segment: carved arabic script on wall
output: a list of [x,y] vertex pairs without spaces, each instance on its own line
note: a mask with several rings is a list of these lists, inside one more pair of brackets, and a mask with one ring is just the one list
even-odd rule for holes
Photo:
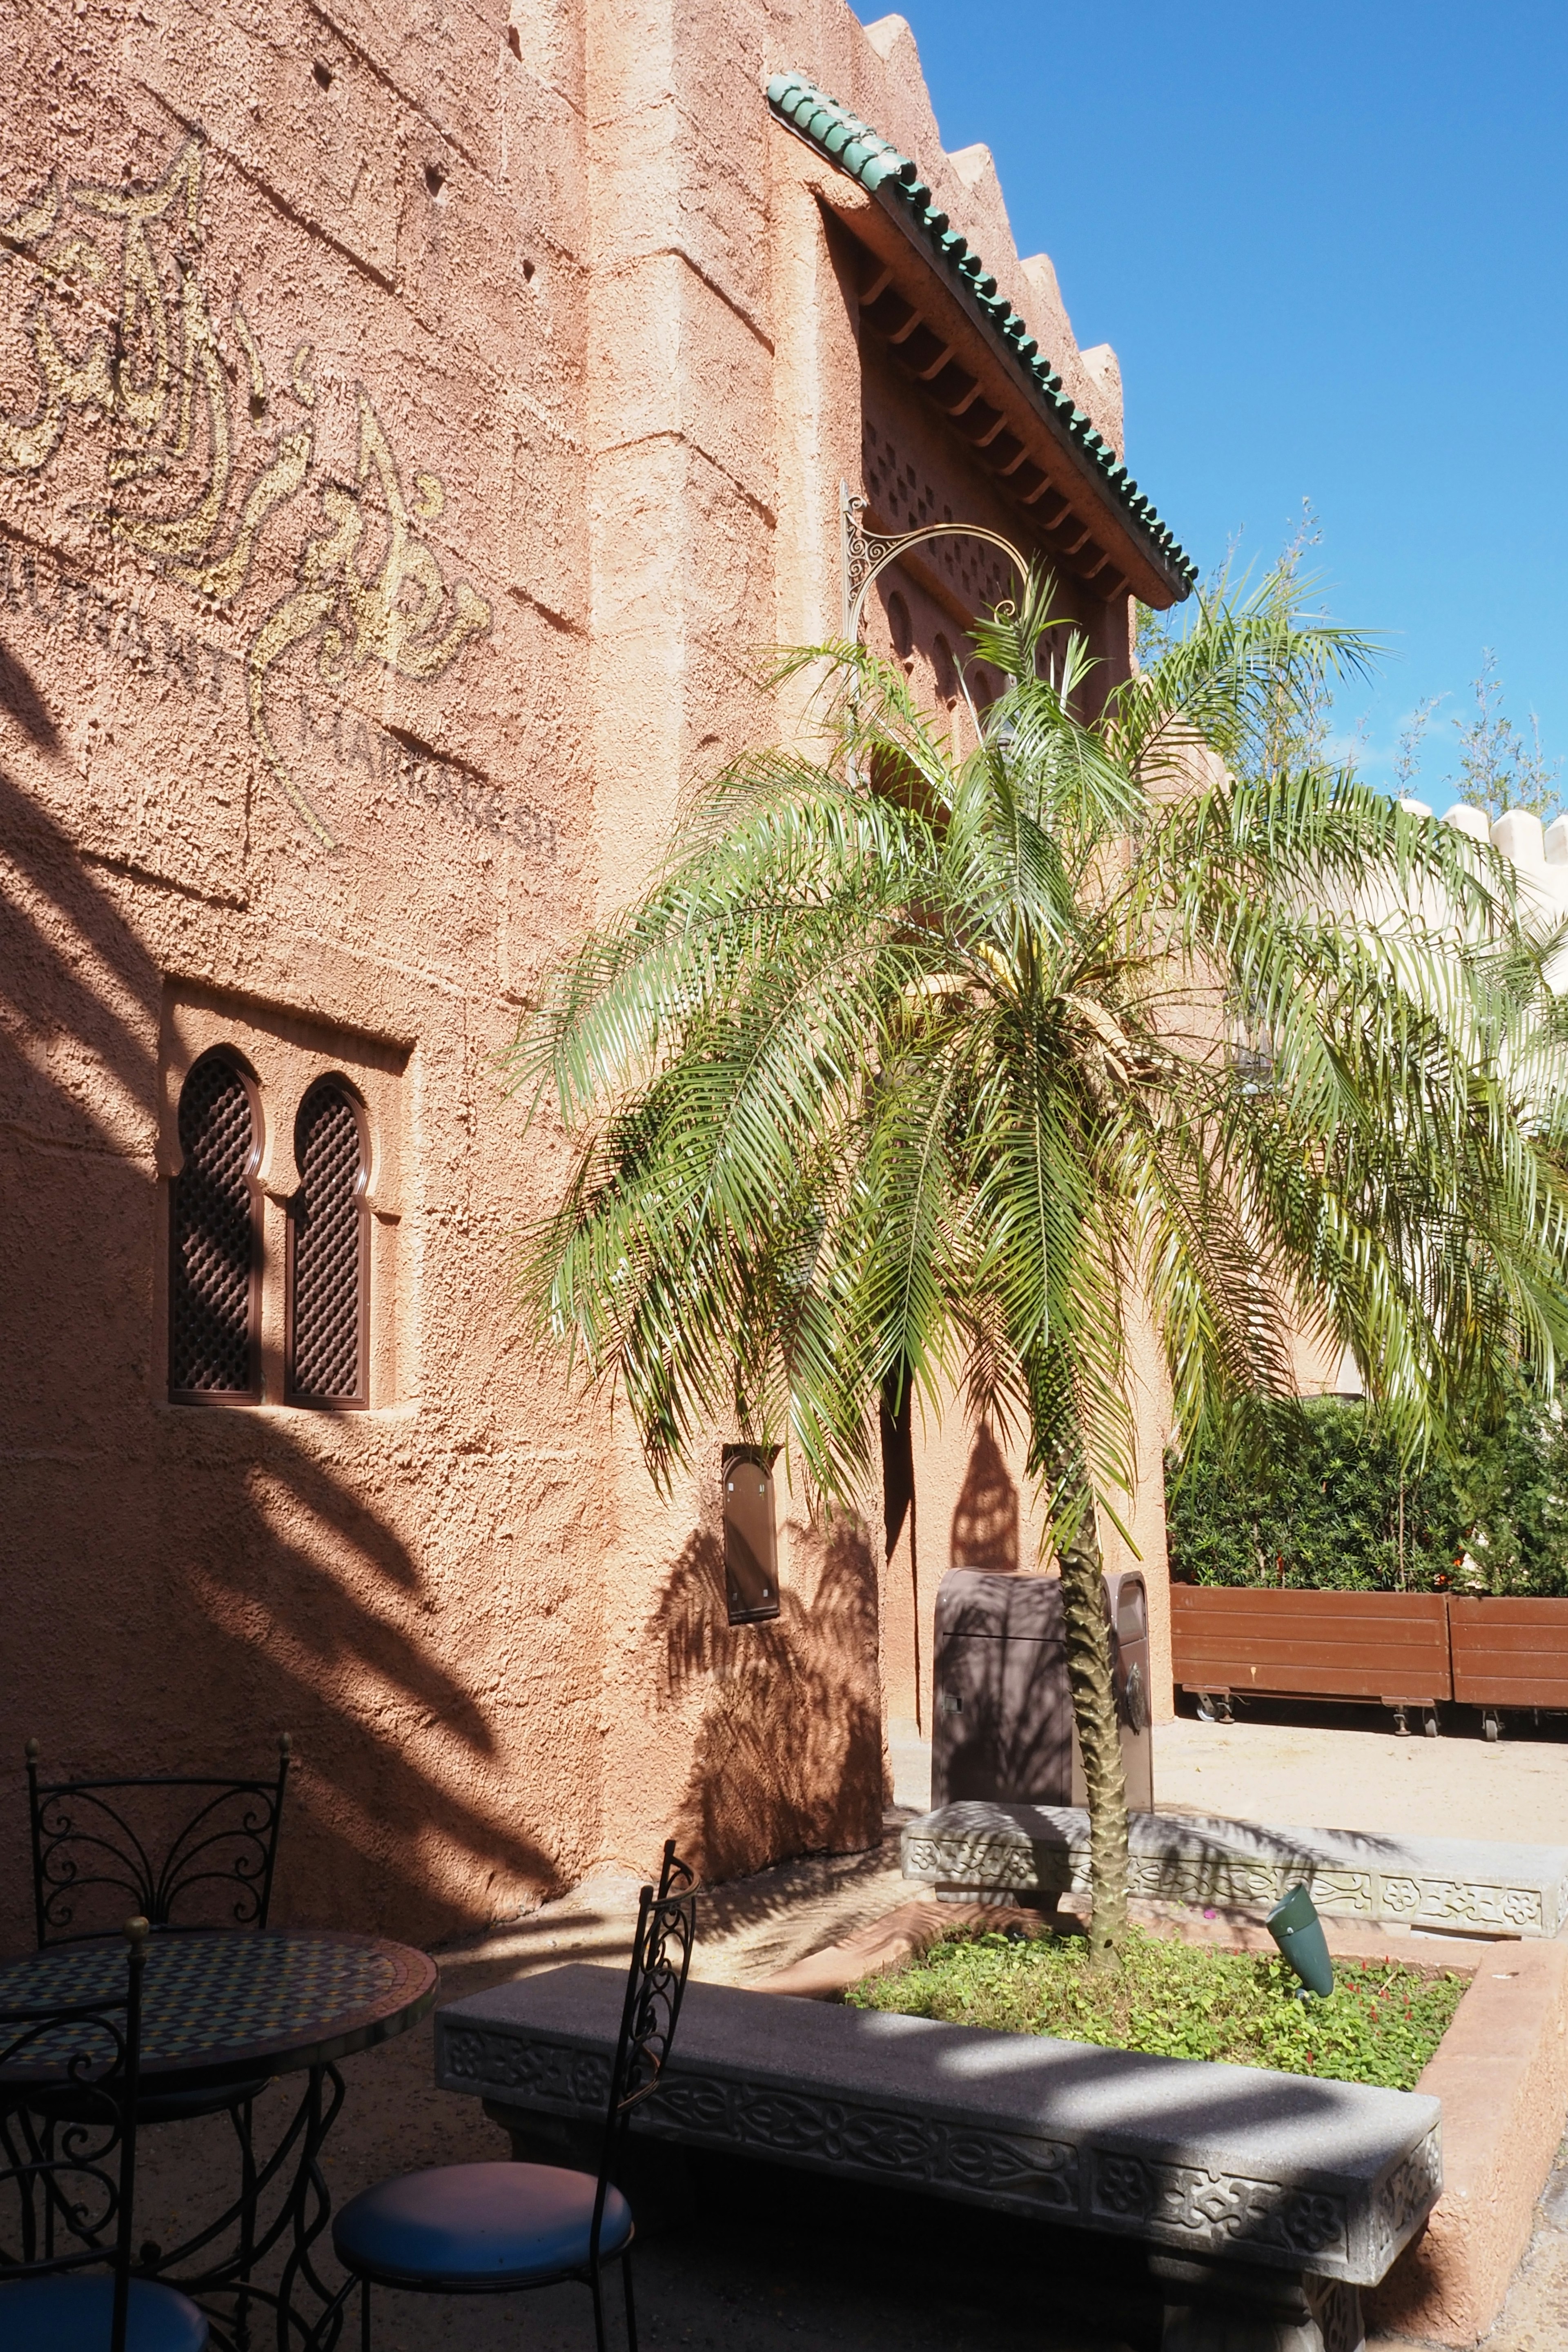
[[[193,136],[178,150],[156,186],[83,184],[57,175],[0,226],[0,261],[30,271],[33,296],[24,327],[38,383],[32,413],[0,412],[0,476],[41,476],[61,454],[73,415],[110,427],[107,499],[92,518],[119,544],[154,566],[207,610],[227,606],[250,583],[259,546],[284,509],[307,494],[319,467],[310,345],[295,347],[276,391],[289,405],[289,421],[271,435],[260,469],[247,469],[237,446],[236,396],[202,272],[204,143]],[[419,683],[435,679],[491,624],[490,605],[464,580],[449,586],[424,530],[443,513],[447,493],[437,475],[414,470],[411,488],[367,391],[356,384],[357,450],[353,482],[325,478],[291,591],[263,614],[242,656],[247,721],[265,772],[303,824],[328,848],[334,843],[285,756],[268,705],[269,675],[293,649],[313,645],[317,676],[333,688],[370,664]],[[226,328],[244,365],[252,427],[272,417],[272,394],[262,353],[241,309],[233,307]],[[102,321],[83,335],[81,315],[90,309]]]

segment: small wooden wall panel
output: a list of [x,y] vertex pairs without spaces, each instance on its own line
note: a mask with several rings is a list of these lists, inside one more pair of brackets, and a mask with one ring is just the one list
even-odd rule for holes
[[1454,1598],[1449,1602],[1455,1698],[1472,1705],[1568,1709],[1568,1598]]
[[1446,1600],[1440,1595],[1174,1586],[1171,1589],[1174,1678],[1184,1688],[1428,1704],[1452,1697]]

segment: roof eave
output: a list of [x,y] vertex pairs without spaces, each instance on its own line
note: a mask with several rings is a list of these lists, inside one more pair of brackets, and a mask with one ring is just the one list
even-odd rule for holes
[[[857,236],[870,245],[907,290],[912,278],[922,311],[941,313],[941,331],[963,349],[964,365],[980,379],[994,407],[1000,392],[1016,424],[1022,416],[1050,454],[1051,488],[1090,524],[1097,546],[1140,599],[1163,609],[1190,594],[1196,571],[1147,503],[1089,419],[1074,408],[1011,305],[994,296],[994,286],[960,236],[932,226],[930,193],[912,163],[800,76],[781,74],[767,86],[773,118],[833,166],[837,180],[825,182],[820,192]],[[835,183],[844,187],[844,202],[836,200]]]

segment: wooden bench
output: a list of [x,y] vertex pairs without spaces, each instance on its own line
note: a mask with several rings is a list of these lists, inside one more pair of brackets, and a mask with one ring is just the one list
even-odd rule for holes
[[[1354,2352],[1361,2340],[1358,2289],[1376,2284],[1423,2224],[1440,2189],[1439,2103],[1426,2096],[1227,2065],[1184,2062],[693,1982],[665,2082],[639,2116],[644,2140],[766,2161],[988,2207],[1146,2247],[1169,2303],[1185,2308],[1176,2334],[1189,2352],[1282,2346],[1280,2295],[1295,2296],[1295,2352]],[[603,2114],[625,1986],[618,1971],[572,1964],[444,2006],[436,2021],[436,2076],[442,2088],[476,2096],[512,2134],[517,2154],[580,2162]]]
[[[1408,1708],[1423,1711],[1428,1733],[1437,1733],[1436,1705],[1457,1696],[1450,1666],[1447,1599],[1442,1594],[1293,1591],[1173,1584],[1171,1591],[1173,1672],[1177,1685],[1227,1713],[1234,1695],[1302,1696],[1379,1703],[1393,1709],[1401,1729]],[[1489,1601],[1479,1605],[1489,1611],[1502,1604]]]
[[1488,1738],[1499,1737],[1501,1710],[1568,1710],[1568,1601],[1552,1598],[1453,1597],[1447,1601],[1454,1699],[1480,1707]]

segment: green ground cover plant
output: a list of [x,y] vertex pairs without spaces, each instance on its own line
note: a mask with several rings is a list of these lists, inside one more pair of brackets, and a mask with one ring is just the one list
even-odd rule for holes
[[1184,2058],[1221,2061],[1399,2089],[1411,2089],[1440,2042],[1467,1986],[1459,1976],[1425,1972],[1390,1961],[1335,1963],[1336,1990],[1328,1999],[1295,1998],[1296,1980],[1282,1960],[1170,1941],[1132,1926],[1114,1966],[1095,1968],[1081,1935],[996,1933],[949,1937],[900,1970],[861,1981],[845,1996],[852,2006]]

